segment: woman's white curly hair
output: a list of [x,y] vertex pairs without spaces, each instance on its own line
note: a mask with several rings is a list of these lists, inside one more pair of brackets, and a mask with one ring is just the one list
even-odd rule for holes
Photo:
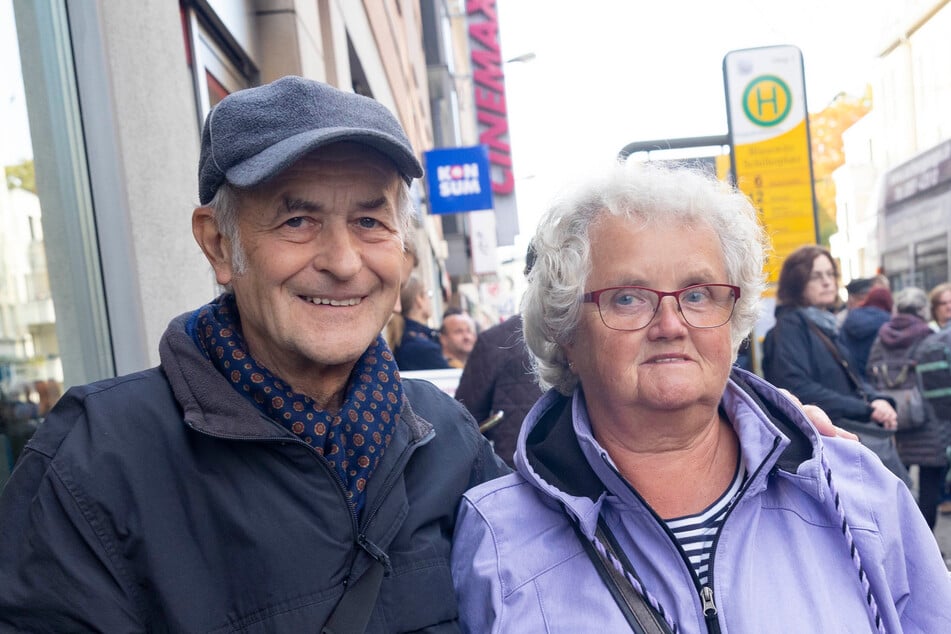
[[[758,220],[756,210],[745,195],[702,171],[684,165],[664,166],[653,163],[623,162],[566,193],[542,218],[532,242],[537,257],[528,279],[528,289],[522,301],[525,340],[534,357],[536,375],[542,388],[555,387],[561,394],[570,395],[577,384],[577,378],[569,369],[563,345],[572,342],[581,314],[582,298],[590,271],[590,228],[602,217],[608,215],[626,218],[645,228],[658,225],[692,226],[703,224],[710,226],[718,236],[728,276],[726,282],[740,287],[741,291],[730,324],[734,361],[739,346],[752,329],[758,317],[760,296],[765,285],[764,264],[768,241]],[[670,248],[689,249],[691,244],[685,243]]]

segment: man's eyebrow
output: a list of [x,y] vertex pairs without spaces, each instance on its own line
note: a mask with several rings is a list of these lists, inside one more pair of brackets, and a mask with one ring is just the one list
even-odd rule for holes
[[298,198],[284,197],[284,209],[289,212],[303,211],[312,212],[318,212],[323,209],[322,205],[305,199]]
[[359,202],[358,205],[360,207],[367,210],[374,210],[379,209],[387,204],[387,199],[384,195],[380,197],[375,199]]

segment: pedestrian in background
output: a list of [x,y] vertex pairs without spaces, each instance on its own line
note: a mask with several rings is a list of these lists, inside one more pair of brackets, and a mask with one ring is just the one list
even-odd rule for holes
[[845,320],[850,310],[860,305],[864,300],[871,289],[875,278],[854,278],[844,287],[847,293],[847,297],[844,305],[836,314],[837,321],[841,325]]
[[[495,452],[512,467],[518,434],[525,416],[542,393],[532,368],[532,359],[524,341],[522,316],[517,314],[481,333],[464,369],[454,397],[464,404],[477,421],[490,426],[483,433],[492,442]],[[529,277],[535,258],[534,250],[530,244],[526,254],[525,277]],[[492,417],[501,417],[492,422]]]
[[[849,425],[851,420],[859,424],[850,430],[866,429],[869,444],[876,429],[895,430],[897,426],[897,415],[890,397],[878,392],[855,371],[855,363],[849,351],[841,342],[835,316],[831,311],[837,297],[838,272],[834,260],[825,248],[808,244],[796,250],[786,258],[780,272],[775,313],[776,323],[766,334],[763,345],[763,370],[765,378],[778,387],[786,388],[802,402],[818,405],[839,425]],[[880,455],[892,471],[909,483],[908,474],[895,451],[894,444],[889,437],[884,443]]]
[[411,275],[402,289],[400,296],[404,326],[403,335],[395,352],[396,361],[400,370],[405,371],[436,369],[446,369],[450,367],[443,354],[437,331],[430,327],[429,323],[433,310],[433,300],[432,293],[416,275]]
[[444,313],[439,332],[439,338],[444,358],[451,368],[460,369],[464,368],[477,341],[478,335],[474,319],[468,314],[458,308],[451,308]]
[[457,504],[465,489],[505,471],[463,407],[426,381],[402,380],[381,332],[399,294],[404,238],[413,216],[408,184],[423,173],[404,131],[380,102],[306,79],[290,77],[230,94],[209,111],[202,134],[198,207],[191,216],[193,233],[226,292],[212,302],[173,320],[160,343],[160,367],[70,390],[54,408],[27,447],[0,500],[0,630],[31,632],[362,632],[457,632],[457,606],[448,570]]
[[[944,282],[933,287],[928,294],[931,318],[929,325],[933,331],[941,331],[951,323],[951,282]],[[945,467],[945,483],[943,487],[941,500],[938,506],[938,512],[942,515],[951,515],[951,490],[948,486],[947,477],[948,468]]]
[[929,300],[932,319],[928,324],[936,331],[945,328],[951,320],[951,283],[946,282],[936,285],[929,293]]
[[891,319],[893,307],[893,298],[889,289],[880,286],[871,288],[863,301],[857,306],[849,310],[848,314],[840,328],[841,343],[849,350],[857,372],[861,378],[866,378],[866,367],[870,349],[877,336],[882,325]]
[[401,313],[402,309],[400,298],[402,291],[419,262],[415,249],[409,236],[404,239],[404,257],[402,262],[401,291],[394,306],[393,311],[383,331],[383,335],[390,349],[395,351],[402,339],[405,328],[405,322]]
[[868,378],[879,391],[889,390],[899,401],[896,441],[899,455],[906,466],[918,465],[918,505],[929,526],[934,529],[937,517],[937,509],[944,487],[944,477],[948,462],[946,449],[951,442],[951,424],[937,418],[924,405],[917,385],[913,355],[917,346],[933,332],[928,325],[928,300],[924,290],[914,287],[906,287],[895,295],[896,314],[882,326],[869,354]]

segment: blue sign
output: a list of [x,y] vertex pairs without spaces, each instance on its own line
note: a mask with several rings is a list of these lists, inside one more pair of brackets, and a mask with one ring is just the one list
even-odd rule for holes
[[488,210],[494,209],[490,168],[487,148],[483,144],[478,146],[435,149],[424,153],[429,191],[431,214],[442,214]]

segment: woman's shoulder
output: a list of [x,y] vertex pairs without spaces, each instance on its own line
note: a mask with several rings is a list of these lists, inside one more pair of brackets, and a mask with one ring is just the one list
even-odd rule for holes
[[785,306],[781,305],[776,307],[774,314],[775,320],[778,323],[805,323],[806,317],[803,308],[796,306]]
[[566,563],[584,549],[562,505],[516,472],[477,486],[465,493],[459,515],[459,522],[454,540],[454,550],[469,552],[470,547],[478,544],[485,549],[481,556],[497,562],[504,587],[512,589],[521,587],[527,582]]
[[881,504],[886,500],[894,501],[898,496],[907,493],[907,487],[904,482],[885,467],[877,455],[857,441],[838,438],[822,438],[823,453],[829,469],[829,476],[849,516],[849,520],[853,527],[871,529],[877,524],[877,519],[882,513]]
[[792,336],[797,339],[804,335],[796,333],[804,333],[808,334],[809,329],[806,315],[801,308],[793,306],[786,307],[782,306],[776,308],[775,317],[775,323],[766,335],[770,340],[784,340]]
[[513,536],[517,534],[526,535],[536,535],[560,525],[570,527],[564,508],[559,502],[542,491],[534,484],[526,480],[524,476],[517,471],[473,487],[464,494],[466,505],[476,512],[480,519],[493,533]]
[[506,475],[478,485],[468,490],[464,496],[469,503],[484,515],[496,515],[495,510],[505,508],[517,502],[530,504],[542,501],[535,499],[539,491],[532,485],[518,472],[513,472]]

